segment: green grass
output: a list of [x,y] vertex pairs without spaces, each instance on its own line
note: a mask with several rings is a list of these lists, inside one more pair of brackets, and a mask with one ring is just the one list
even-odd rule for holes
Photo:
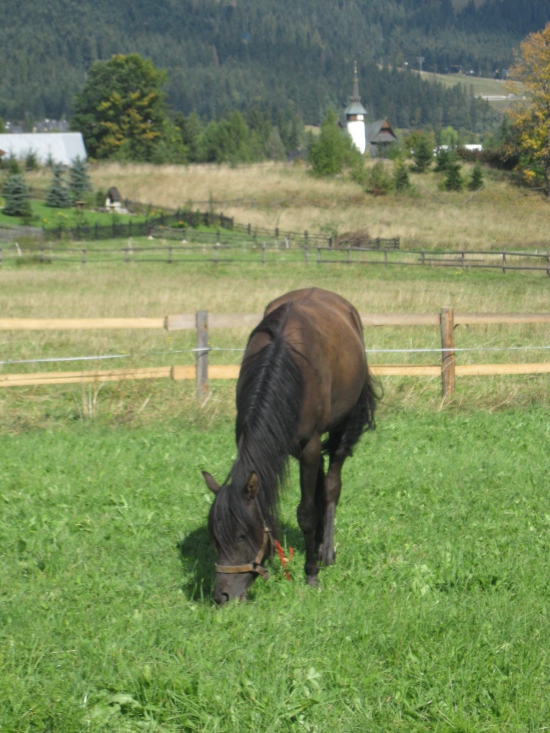
[[152,424],[146,429],[114,429],[76,422],[72,429],[29,432],[0,438],[0,731],[314,731],[532,731],[544,729],[550,717],[549,590],[550,508],[547,489],[550,422],[547,410],[533,409],[492,414],[411,413],[383,415],[377,432],[366,437],[346,467],[336,532],[337,564],[321,573],[322,593],[305,587],[302,577],[303,545],[296,523],[297,482],[295,469],[281,510],[285,541],[296,548],[294,582],[286,582],[276,562],[271,580],[254,584],[250,602],[217,609],[209,602],[213,560],[205,527],[210,498],[199,474],[203,467],[223,479],[235,453],[232,421],[220,419],[206,432],[186,420]]
[[[99,212],[92,210],[79,211],[73,207],[66,209],[59,209],[46,206],[45,202],[33,200],[32,205],[33,218],[30,225],[52,229],[59,227],[70,228],[79,225],[93,225],[97,224],[102,226],[111,225],[114,219],[117,223],[139,222],[144,221],[147,217],[140,215],[116,214]],[[0,208],[0,226],[19,226],[24,223],[19,217],[5,216]]]

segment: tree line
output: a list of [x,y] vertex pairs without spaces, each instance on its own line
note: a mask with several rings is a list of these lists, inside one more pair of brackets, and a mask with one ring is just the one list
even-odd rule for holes
[[154,3],[110,3],[105,0],[82,0],[67,9],[65,0],[51,0],[45,5],[36,0],[5,4],[0,32],[0,115],[11,119],[68,117],[74,112],[73,97],[81,90],[94,63],[118,54],[138,53],[169,72],[165,89],[170,107],[187,115],[195,109],[203,119],[215,119],[229,110],[245,111],[256,104],[269,109],[271,115],[292,103],[306,124],[319,124],[329,108],[340,109],[348,99],[353,59],[358,59],[363,96],[373,120],[388,115],[399,127],[435,122],[461,127],[460,116],[474,129],[490,122],[489,109],[485,105],[455,96],[438,87],[432,93],[412,74],[392,73],[391,69],[417,66],[416,56],[425,56],[424,69],[442,72],[455,63],[488,76],[512,63],[513,50],[526,33],[539,29],[550,17],[550,0],[494,0],[478,7],[473,2],[457,14],[450,0],[256,0],[252,3],[233,0],[158,0]]

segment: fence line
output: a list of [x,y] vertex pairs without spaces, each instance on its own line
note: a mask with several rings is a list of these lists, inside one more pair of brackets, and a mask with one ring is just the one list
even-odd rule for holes
[[[174,379],[196,379],[198,397],[207,393],[209,379],[229,379],[238,377],[239,366],[213,366],[208,363],[209,352],[208,335],[210,328],[231,328],[254,327],[261,319],[261,314],[210,314],[205,309],[194,314],[184,314],[159,318],[51,319],[0,318],[0,330],[133,329],[196,330],[198,346],[190,351],[196,353],[196,365],[78,372],[56,372],[37,374],[0,374],[0,386],[19,386],[39,384],[58,384],[80,382],[115,381],[123,379],[143,379],[167,377]],[[361,316],[364,327],[399,326],[440,326],[441,348],[432,350],[378,350],[382,353],[412,351],[422,352],[432,351],[441,353],[441,365],[372,365],[374,375],[389,376],[441,376],[443,397],[448,397],[454,392],[456,376],[474,376],[514,374],[550,374],[550,363],[455,365],[455,326],[481,324],[537,324],[550,323],[550,313],[463,314],[454,312],[453,308],[443,308],[439,314],[365,314]],[[548,348],[544,347],[522,347],[526,349]]]

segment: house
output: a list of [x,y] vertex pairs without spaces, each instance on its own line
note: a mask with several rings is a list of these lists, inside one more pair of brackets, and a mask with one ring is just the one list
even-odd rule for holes
[[18,159],[23,159],[31,152],[35,153],[39,163],[44,164],[52,162],[70,166],[76,157],[80,157],[83,161],[88,157],[81,132],[66,132],[64,133],[14,133],[0,134],[0,148]]
[[390,145],[398,140],[387,119],[383,119],[366,125],[366,145],[368,153],[372,157],[384,157]]

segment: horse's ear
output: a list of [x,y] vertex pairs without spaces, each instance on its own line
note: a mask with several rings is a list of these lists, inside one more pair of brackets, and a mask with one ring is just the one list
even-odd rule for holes
[[247,483],[245,490],[246,497],[249,499],[254,499],[257,494],[259,486],[259,482],[257,474],[253,472],[250,477]]
[[219,493],[220,488],[219,484],[215,480],[212,475],[205,471],[202,472],[203,477],[208,488],[215,494]]

